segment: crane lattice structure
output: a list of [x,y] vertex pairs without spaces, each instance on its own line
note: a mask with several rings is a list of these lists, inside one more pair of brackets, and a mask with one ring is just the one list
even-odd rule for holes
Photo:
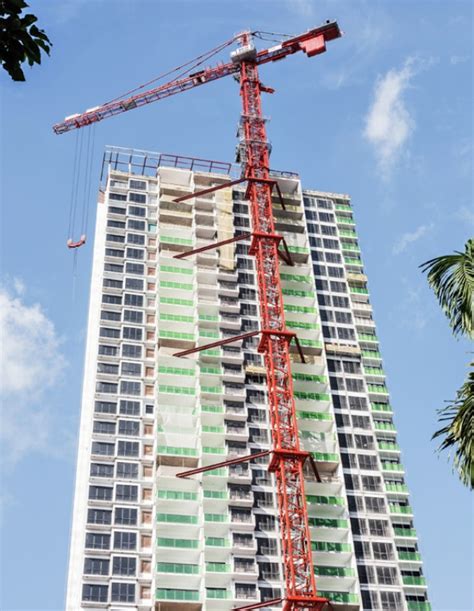
[[[239,152],[242,169],[242,178],[178,198],[178,202],[247,181],[246,199],[250,202],[252,232],[177,255],[181,258],[234,241],[251,238],[250,254],[255,256],[260,310],[260,330],[177,353],[182,356],[260,334],[259,350],[264,356],[266,372],[272,443],[271,450],[180,473],[177,477],[187,477],[223,466],[239,463],[270,455],[269,469],[276,477],[282,549],[282,561],[285,585],[284,597],[241,607],[240,611],[272,606],[283,602],[283,611],[308,610],[321,610],[329,603],[328,599],[318,596],[313,568],[312,553],[304,487],[304,463],[308,460],[316,469],[310,453],[301,449],[299,440],[291,372],[290,342],[295,341],[304,361],[304,357],[295,333],[286,329],[279,269],[279,257],[291,264],[291,259],[282,235],[276,234],[272,208],[272,191],[279,186],[271,177],[269,167],[269,148],[261,102],[261,92],[273,93],[272,89],[264,86],[259,78],[258,67],[266,63],[275,62],[300,51],[311,57],[324,52],[327,42],[341,37],[341,32],[337,22],[329,21],[323,25],[264,50],[256,51],[251,31],[244,32],[196,60],[206,59],[234,42],[239,42],[238,48],[231,53],[231,61],[197,71],[152,89],[93,108],[82,114],[73,115],[53,126],[55,133],[60,134],[97,123],[102,120],[216,80],[229,75],[238,75],[242,105],[241,126],[244,138]],[[194,62],[194,66],[201,64],[203,60]]]

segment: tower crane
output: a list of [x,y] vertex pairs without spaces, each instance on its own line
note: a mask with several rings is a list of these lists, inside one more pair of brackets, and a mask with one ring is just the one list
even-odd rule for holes
[[[275,473],[281,536],[282,560],[285,588],[283,597],[240,607],[240,611],[263,608],[283,603],[283,611],[309,610],[320,611],[331,602],[326,598],[318,596],[314,573],[304,485],[304,463],[312,458],[310,453],[300,448],[290,362],[290,341],[297,341],[295,334],[286,329],[279,269],[279,257],[286,257],[279,245],[285,246],[283,237],[276,233],[272,209],[272,190],[279,187],[269,171],[269,148],[261,102],[261,92],[273,93],[272,89],[263,85],[259,77],[259,66],[281,60],[300,51],[311,57],[326,52],[326,43],[343,35],[336,21],[328,21],[323,25],[286,40],[270,48],[258,51],[254,44],[254,33],[246,30],[220,46],[218,51],[235,42],[239,45],[231,54],[231,61],[196,71],[151,89],[92,108],[83,113],[70,116],[53,126],[54,133],[60,134],[94,124],[102,120],[234,74],[240,84],[240,94],[242,101],[241,127],[243,135],[240,158],[242,165],[242,178],[204,191],[207,193],[240,182],[247,182],[246,197],[249,201],[253,232],[234,239],[251,238],[250,254],[255,255],[260,313],[260,330],[236,337],[234,341],[256,334],[260,335],[259,351],[263,353],[266,371],[272,446],[271,450],[221,463],[220,466],[247,461],[266,455],[270,456],[269,471]],[[217,467],[213,465],[178,474],[185,477]],[[181,356],[210,347],[209,345],[177,353]],[[203,191],[179,198],[176,201],[198,196]],[[213,344],[231,343],[228,339]],[[214,54],[214,50],[205,55],[206,59]],[[208,248],[218,248],[218,242]],[[204,63],[198,60],[194,66]]]

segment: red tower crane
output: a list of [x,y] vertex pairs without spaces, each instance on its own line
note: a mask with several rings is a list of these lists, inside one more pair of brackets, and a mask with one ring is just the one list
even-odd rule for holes
[[[93,108],[82,114],[73,115],[53,126],[55,133],[60,134],[96,123],[104,119],[216,80],[228,75],[239,75],[242,108],[241,122],[243,134],[243,145],[241,150],[242,178],[205,191],[206,193],[241,182],[247,181],[246,197],[250,203],[253,233],[241,235],[227,242],[251,237],[250,254],[255,255],[260,309],[260,330],[212,344],[215,346],[260,334],[259,350],[264,356],[266,371],[272,444],[272,450],[228,461],[218,466],[247,461],[266,455],[271,455],[269,469],[276,477],[285,587],[284,597],[239,608],[247,610],[268,607],[283,602],[283,611],[308,610],[320,610],[330,602],[317,594],[312,558],[312,553],[304,487],[303,463],[312,456],[300,447],[292,382],[289,343],[297,337],[286,329],[279,269],[279,256],[287,260],[287,256],[279,247],[280,243],[286,247],[282,236],[276,233],[272,209],[272,189],[279,186],[271,177],[269,167],[269,149],[261,103],[261,92],[274,92],[260,82],[258,66],[280,60],[301,50],[309,57],[325,52],[327,42],[340,37],[341,32],[337,22],[328,21],[323,25],[264,50],[256,51],[251,32],[243,32],[216,49],[221,50],[236,40],[240,46],[231,53],[231,61],[200,70],[152,89]],[[217,467],[213,465],[178,474],[182,478]],[[178,353],[180,356],[211,347],[208,345]],[[182,201],[200,194],[194,193],[174,201]],[[196,253],[192,251],[176,255],[182,257]],[[218,247],[223,242],[210,245],[204,249]],[[202,57],[214,55],[214,50]]]

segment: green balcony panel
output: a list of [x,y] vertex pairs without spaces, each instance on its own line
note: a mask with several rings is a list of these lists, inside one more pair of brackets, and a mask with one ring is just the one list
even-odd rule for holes
[[204,518],[206,522],[225,522],[229,520],[227,512],[226,514],[215,514],[205,513]]
[[201,405],[201,410],[202,412],[215,413],[224,413],[224,409],[223,406],[219,405]]
[[362,349],[361,352],[362,356],[367,358],[376,359],[381,359],[381,355],[380,352],[376,350],[372,350]]
[[160,489],[162,490],[158,490],[157,496],[159,499],[174,500],[187,501],[185,500],[195,501],[198,497],[197,493],[193,492],[182,491],[166,490]]
[[202,321],[210,321],[217,322],[219,319],[220,318],[216,315],[209,315],[199,314],[199,320]]
[[196,393],[195,389],[191,387],[181,386],[159,385],[159,392],[161,393],[176,394],[180,394],[194,396]]
[[350,205],[346,204],[336,204],[335,207],[336,210],[351,212],[352,212],[352,208]]
[[218,374],[222,374],[223,372],[222,368],[220,367],[215,367],[201,366],[200,369],[200,373],[203,374],[213,374],[211,375]]
[[158,372],[160,373],[176,375],[190,376],[194,376],[195,374],[195,370],[193,369],[189,369],[174,367],[169,367],[161,365],[158,368]]
[[358,336],[359,340],[367,341],[378,342],[378,339],[376,335],[375,334],[363,333],[358,333]]
[[349,521],[341,519],[320,518],[312,517],[308,518],[309,525],[313,527],[334,528],[349,528]]
[[223,387],[221,386],[201,386],[201,391],[202,393],[215,394],[219,394],[223,392]]
[[402,580],[404,585],[413,586],[426,586],[426,580],[423,576],[418,577],[414,576],[402,576]]
[[186,322],[193,323],[194,321],[194,317],[192,316],[180,315],[164,313],[160,313],[159,318],[161,320],[165,320],[179,322]]
[[196,449],[192,448],[179,447],[167,446],[158,446],[157,451],[158,454],[162,454],[183,456],[187,456],[196,457],[198,454]]
[[193,269],[187,268],[182,268],[177,266],[161,265],[159,267],[160,271],[165,272],[183,274],[188,275],[192,275],[193,273]]
[[290,245],[288,245],[288,249],[290,253],[292,252],[296,254],[309,254],[309,249],[305,247],[301,247]]
[[384,385],[380,384],[370,384],[370,383],[366,386],[368,387],[368,391],[369,393],[388,394],[388,390]]
[[395,492],[408,493],[408,486],[404,484],[388,482],[386,482],[385,485],[386,491],[391,492]]
[[331,400],[329,394],[323,393],[318,393],[298,391],[294,391],[295,398],[303,400],[327,401]]
[[165,243],[179,244],[186,245],[192,245],[192,240],[190,239],[180,238],[162,235],[161,237],[160,235],[160,242]]
[[383,369],[378,367],[366,367],[368,366],[364,367],[364,374],[369,375],[385,376],[385,373]]
[[360,253],[360,249],[358,246],[342,241],[341,244],[342,250],[349,251],[357,252]]
[[312,291],[307,291],[292,289],[285,289],[287,288],[281,290],[283,295],[291,296],[295,296],[313,298],[314,296],[314,292]]
[[319,329],[319,325],[315,323],[310,323],[290,321],[286,321],[286,326],[289,328],[295,328],[311,330],[315,330]]
[[307,276],[285,273],[281,273],[280,276],[281,279],[287,281],[301,282],[302,283],[312,284],[313,282],[312,276]]
[[387,403],[374,402],[372,403],[371,404],[371,410],[374,411],[385,412],[392,413],[392,409],[391,405]]
[[389,503],[389,507],[390,513],[407,514],[413,514],[413,509],[409,506],[399,505],[391,503]]
[[336,222],[339,224],[346,224],[355,225],[355,223],[352,217],[350,216],[341,216],[336,214]]
[[157,588],[156,593],[156,599],[182,601],[199,601],[199,591],[195,590],[173,589],[161,588]]
[[396,431],[396,428],[394,424],[389,422],[379,421],[374,421],[374,423],[375,429],[380,430]]
[[225,468],[219,468],[208,471],[204,473],[204,476],[226,476],[227,474],[227,468],[223,467]]
[[202,448],[204,454],[224,454],[226,453],[226,449],[222,447],[207,447],[207,446]]
[[357,258],[348,256],[344,256],[344,262],[348,265],[361,266],[363,265],[361,260]]
[[221,562],[206,562],[206,571],[209,572],[215,572],[219,573],[226,572],[230,572],[230,568],[231,568],[229,564]]
[[228,539],[217,537],[206,537],[205,540],[205,545],[211,547],[229,547],[230,544]]
[[192,291],[194,287],[193,286],[192,284],[182,283],[171,281],[165,281],[161,280],[159,284],[160,288],[171,288],[175,289],[188,291]]
[[318,348],[322,348],[322,343],[319,341],[300,338],[299,340],[301,345],[304,346]]
[[230,598],[231,594],[231,592],[225,589],[221,588],[206,588],[206,598],[211,599],[226,599]]
[[312,420],[329,421],[333,420],[333,416],[329,413],[323,412],[313,412],[301,411],[297,411],[297,416],[302,419]]
[[160,300],[159,298],[160,303],[174,305],[184,306],[188,306],[192,307],[194,304],[193,300],[182,299],[160,296]]
[[416,530],[411,528],[408,528],[394,527],[394,531],[396,536],[407,537],[412,538],[416,538],[417,536]]
[[159,537],[157,540],[157,547],[165,547],[185,549],[197,549],[199,546],[199,540],[191,539],[185,539],[165,538]]
[[213,426],[203,425],[202,428],[202,432],[213,433],[224,433],[224,426]]
[[338,592],[318,591],[319,596],[327,598],[333,603],[346,603],[359,604],[359,598],[357,594],[350,593]]
[[199,565],[197,564],[168,563],[159,562],[158,561],[156,571],[159,572],[172,573],[183,574],[199,574]]
[[398,554],[399,560],[406,561],[421,561],[421,555],[417,552],[411,552],[399,551]]
[[340,543],[335,542],[331,542],[311,541],[312,551],[329,552],[351,552],[352,550],[350,544]]
[[386,461],[382,461],[382,470],[393,471],[403,472],[404,470],[403,466],[399,463],[393,463]]
[[284,310],[288,312],[294,312],[303,313],[316,314],[318,310],[314,307],[305,306],[301,306],[289,304],[284,304]]
[[315,575],[319,576],[338,577],[355,577],[355,570],[351,568],[338,567],[320,566],[315,566],[314,571]]
[[204,490],[203,493],[204,494],[204,498],[223,499],[227,499],[228,495],[227,491],[208,490]]
[[324,462],[339,462],[339,456],[338,454],[330,453],[314,452],[310,452],[311,456],[313,457],[315,461]]
[[194,333],[185,333],[181,332],[169,331],[164,329],[160,329],[159,333],[159,337],[166,338],[176,339],[189,340],[194,340]]
[[344,506],[345,504],[343,497],[330,496],[316,495],[306,495],[306,499],[308,503],[321,504]]
[[325,383],[328,381],[326,376],[317,375],[313,374],[301,373],[297,372],[293,372],[291,377],[295,380],[308,381],[312,382]]
[[431,605],[428,601],[418,602],[412,601],[408,601],[407,603],[409,611],[431,611]]
[[194,525],[198,523],[198,519],[197,516],[176,514],[158,513],[156,517],[156,522],[169,523],[190,524]]
[[368,289],[359,287],[356,287],[350,286],[350,291],[351,293],[368,295],[369,293]]
[[215,331],[206,329],[200,329],[199,331],[199,335],[200,337],[204,337],[218,339],[220,338],[220,334],[219,331]]

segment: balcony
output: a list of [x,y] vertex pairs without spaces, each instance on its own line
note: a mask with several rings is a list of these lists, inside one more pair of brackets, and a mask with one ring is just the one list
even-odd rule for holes
[[200,611],[202,607],[199,590],[190,590],[163,588],[156,588],[156,602],[155,611],[177,611],[181,609],[185,609],[189,611]]
[[416,530],[412,528],[408,528],[394,527],[395,537],[408,538],[416,538],[417,536]]
[[415,602],[416,601],[409,601],[407,602],[408,610],[411,611],[431,611],[431,604],[427,601],[422,601],[424,602],[419,601]]
[[409,586],[418,586],[426,588],[426,581],[425,577],[421,576],[402,576],[402,580],[404,585]]
[[198,453],[196,449],[184,447],[166,446],[162,445],[157,447],[157,465],[192,467],[197,467],[198,463]]
[[418,552],[398,551],[398,557],[400,561],[407,562],[422,562],[421,557],[421,556]]

